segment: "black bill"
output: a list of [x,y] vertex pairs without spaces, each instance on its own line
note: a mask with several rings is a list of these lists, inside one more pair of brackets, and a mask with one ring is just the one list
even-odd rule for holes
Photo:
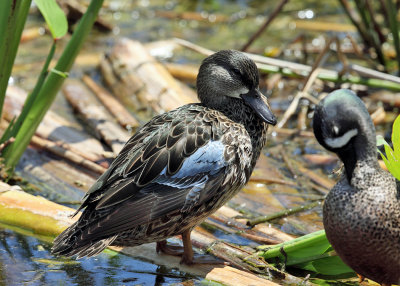
[[276,125],[277,121],[276,117],[275,116],[272,112],[270,108],[267,104],[263,99],[262,97],[265,96],[256,88],[251,90],[246,94],[241,95],[241,97],[247,105],[249,105],[262,120],[267,123],[272,125]]

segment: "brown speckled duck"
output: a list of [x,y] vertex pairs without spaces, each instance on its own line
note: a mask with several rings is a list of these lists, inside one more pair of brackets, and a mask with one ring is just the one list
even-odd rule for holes
[[327,149],[336,153],[344,164],[344,171],[339,181],[329,193],[325,200],[323,211],[323,220],[327,238],[343,261],[359,274],[384,285],[400,284],[400,190],[396,185],[396,180],[391,174],[381,169],[378,163],[377,157],[375,129],[369,114],[364,104],[352,91],[343,89],[333,92],[321,101],[316,108],[313,122],[315,135],[319,143]]
[[[191,229],[223,205],[239,191],[248,181],[265,142],[268,124],[276,124],[276,119],[270,109],[266,99],[260,92],[258,87],[259,79],[256,64],[241,52],[230,50],[225,50],[216,53],[205,59],[200,68],[197,80],[198,97],[202,103],[185,105],[175,110],[156,116],[136,132],[128,142],[109,168],[88,191],[79,210],[84,210],[78,221],[68,228],[55,239],[52,254],[81,257],[97,255],[109,245],[124,246],[133,246],[151,242],[157,242],[157,250],[174,255],[182,254],[182,263],[190,264],[195,263],[190,238]],[[167,245],[166,238],[182,234],[183,246],[183,253]]]

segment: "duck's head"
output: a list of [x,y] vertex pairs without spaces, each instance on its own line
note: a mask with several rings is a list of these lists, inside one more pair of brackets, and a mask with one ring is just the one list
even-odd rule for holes
[[374,126],[365,105],[359,97],[352,91],[345,89],[340,89],[331,93],[327,96],[316,106],[314,114],[313,123],[314,133],[316,138],[321,145],[327,149],[336,153],[344,163],[348,177],[350,178],[357,160],[362,160],[368,157],[376,157],[376,139]]
[[201,65],[197,79],[197,86],[198,96],[201,102],[208,107],[215,108],[221,107],[229,103],[232,99],[241,101],[255,112],[260,119],[267,123],[274,125],[276,124],[276,118],[270,108],[266,98],[259,90],[259,79],[258,70],[254,62],[244,54],[238,51],[232,50],[222,50],[206,58]]

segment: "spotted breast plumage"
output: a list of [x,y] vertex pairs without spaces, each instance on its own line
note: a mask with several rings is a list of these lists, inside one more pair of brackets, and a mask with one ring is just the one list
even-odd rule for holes
[[344,163],[344,170],[338,182],[330,191],[325,200],[323,210],[323,221],[327,237],[330,242],[343,261],[359,274],[384,285],[400,284],[400,193],[399,182],[389,173],[380,168],[377,158],[376,136],[374,126],[370,116],[363,102],[351,90],[341,89],[333,92],[321,101],[316,108],[314,116],[314,133],[320,144],[329,150],[335,152]]
[[200,68],[197,83],[198,95],[201,103],[186,105],[155,117],[137,131],[127,143],[108,169],[88,191],[79,210],[83,210],[80,219],[57,237],[52,250],[54,254],[79,257],[96,255],[109,245],[132,246],[150,242],[157,242],[157,249],[171,254],[175,253],[165,244],[165,239],[182,233],[184,248],[182,262],[189,264],[194,262],[190,239],[191,229],[224,204],[247,183],[265,142],[268,124],[275,124],[276,120],[269,107],[267,100],[258,90],[258,72],[254,62],[238,51],[226,50],[214,54],[204,60]]

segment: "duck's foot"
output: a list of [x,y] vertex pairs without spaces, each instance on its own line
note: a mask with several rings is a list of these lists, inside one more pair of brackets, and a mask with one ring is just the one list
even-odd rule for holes
[[180,263],[188,265],[199,264],[211,264],[228,265],[229,263],[218,259],[208,255],[194,254],[190,238],[190,230],[186,230],[182,235],[183,246],[172,245],[168,245],[166,240],[160,241],[156,243],[156,249],[157,253],[161,252],[167,254],[167,255],[180,256],[182,257]]
[[359,283],[363,282],[365,279],[366,278],[362,275],[357,273],[355,274],[357,275],[359,279]]
[[229,262],[224,261],[214,257],[207,255],[199,254],[195,254],[191,259],[189,256],[189,258],[184,255],[182,257],[180,263],[183,264],[189,265],[198,264],[203,264],[222,265],[230,265]]
[[169,255],[178,256],[182,256],[184,253],[184,249],[182,246],[174,245],[168,245],[166,240],[164,240],[156,243],[156,251],[157,253],[161,252],[166,254]]

